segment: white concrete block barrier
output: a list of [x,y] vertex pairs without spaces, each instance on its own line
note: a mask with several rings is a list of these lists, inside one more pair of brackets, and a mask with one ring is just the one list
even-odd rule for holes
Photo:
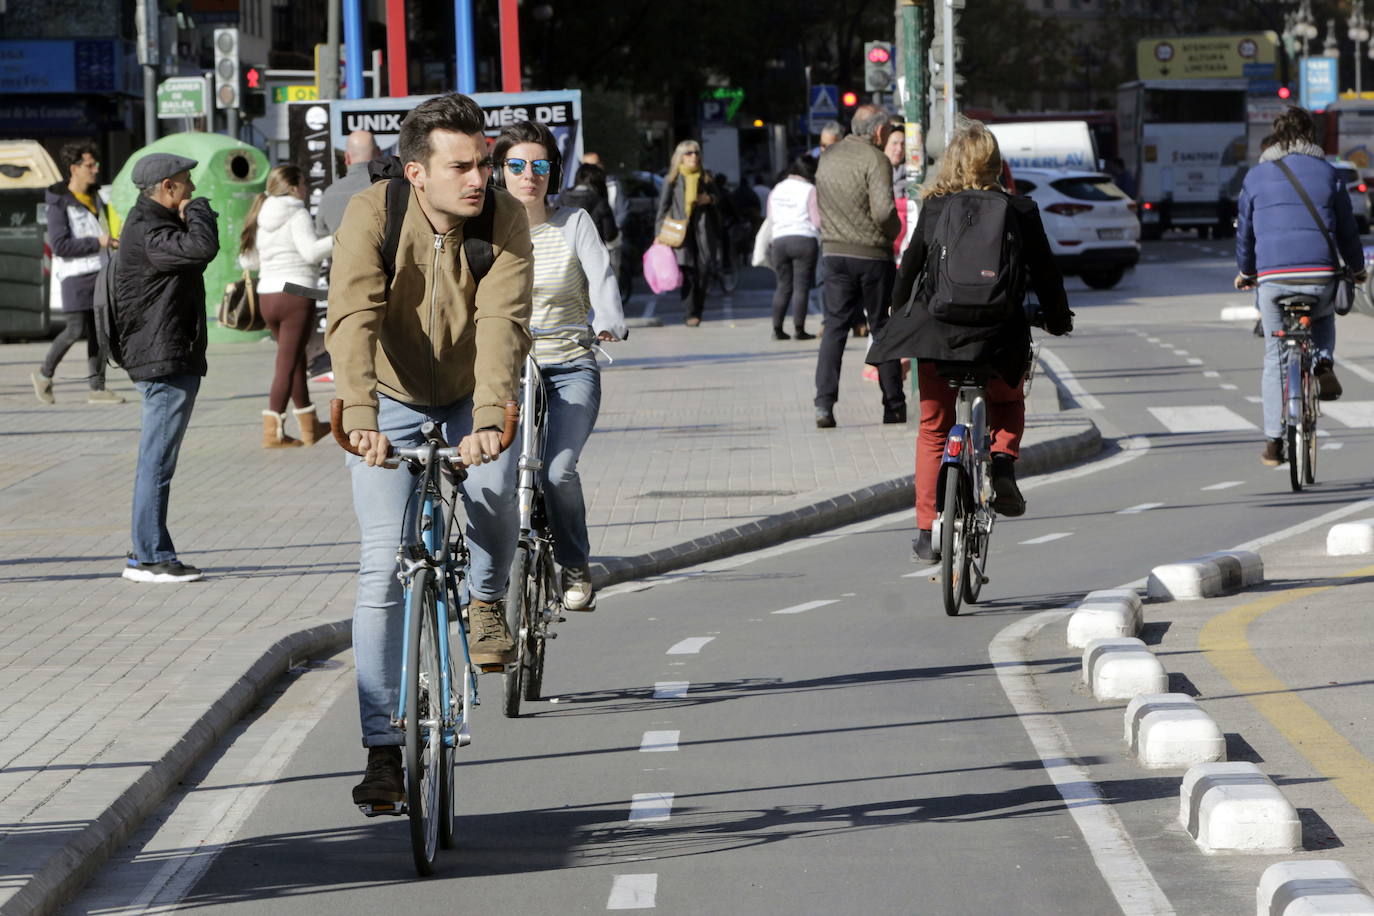
[[1220,313],[1221,320],[1226,321],[1251,322],[1259,320],[1260,316],[1258,308],[1252,305],[1223,306]]
[[1279,862],[1266,869],[1257,888],[1257,916],[1369,916],[1374,913],[1374,897],[1345,864],[1334,860]]
[[1275,784],[1251,762],[1217,762],[1196,764],[1185,773],[1180,790],[1180,822],[1204,852],[1292,852],[1301,848],[1301,826],[1296,810]]
[[1189,767],[1201,763],[1226,760],[1226,744],[1224,736],[1212,718],[1189,695],[1177,693],[1139,695],[1126,708],[1124,739],[1142,766],[1149,768]]
[[1374,554],[1374,519],[1365,519],[1334,524],[1328,531],[1326,546],[1327,555],[1334,556]]
[[1139,638],[1120,637],[1093,640],[1086,646],[1083,657],[1083,679],[1097,700],[1131,699],[1142,694],[1158,694],[1167,691],[1167,674],[1158,660]]
[[1085,648],[1094,639],[1137,636],[1142,626],[1141,600],[1135,589],[1112,589],[1091,592],[1085,597],[1069,620],[1067,634],[1068,646],[1076,648]]
[[1263,562],[1259,554],[1250,551],[1232,550],[1217,552],[1183,562],[1158,566],[1151,571],[1147,581],[1147,595],[1154,600],[1191,600],[1216,596],[1248,587],[1263,582]]

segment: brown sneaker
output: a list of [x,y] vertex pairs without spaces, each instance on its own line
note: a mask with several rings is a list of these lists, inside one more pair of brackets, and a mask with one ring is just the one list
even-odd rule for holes
[[511,664],[515,659],[515,646],[506,621],[505,600],[489,602],[474,598],[468,606],[468,640],[469,652],[472,663],[478,666]]
[[1270,467],[1275,467],[1284,463],[1283,450],[1284,442],[1283,438],[1267,439],[1265,449],[1261,457],[1262,463]]

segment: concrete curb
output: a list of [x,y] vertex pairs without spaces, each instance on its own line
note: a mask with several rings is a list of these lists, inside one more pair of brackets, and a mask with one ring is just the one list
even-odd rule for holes
[[1146,585],[1148,598],[1159,600],[1193,600],[1221,595],[1263,582],[1263,563],[1259,554],[1242,550],[1216,552],[1184,562],[1157,566],[1150,573]]
[[[722,527],[685,542],[669,543],[634,556],[597,558],[590,565],[593,582],[597,588],[670,571],[756,549],[913,506],[914,498],[914,475],[905,475],[787,509],[740,525]],[[1102,447],[1101,434],[1091,420],[1056,420],[1057,425],[1077,428],[1071,432],[1025,446],[1018,461],[1018,475],[1022,477],[1048,472],[1096,455]]]
[[1081,602],[1069,621],[1067,631],[1067,644],[1073,648],[1084,648],[1096,639],[1137,636],[1142,626],[1142,605],[1138,594],[1132,589],[1112,589],[1091,592]]
[[1098,701],[1132,699],[1143,694],[1163,694],[1167,689],[1168,676],[1161,663],[1140,639],[1131,637],[1094,639],[1085,648],[1082,659],[1082,679]]
[[1374,553],[1374,518],[1334,524],[1329,530],[1326,543],[1326,551],[1328,556],[1343,556],[1364,555]]
[[1226,756],[1225,738],[1216,724],[1191,696],[1179,693],[1140,695],[1131,701],[1126,710],[1124,720],[1124,741],[1135,754],[1140,765],[1150,769],[1187,767],[1200,763],[1223,761]]
[[1297,812],[1278,787],[1255,764],[1247,762],[1198,763],[1185,773],[1180,790],[1179,822],[1204,852],[1294,852],[1301,848],[1301,825]]
[[1315,913],[1348,916],[1356,914],[1374,914],[1374,897],[1345,864],[1334,860],[1292,861],[1276,863],[1265,870],[1256,892],[1256,916],[1308,916]]
[[257,656],[235,683],[204,712],[179,739],[112,803],[47,860],[17,893],[0,905],[0,916],[26,916],[56,912],[145,820],[205,752],[253,706],[270,685],[297,661],[322,652],[333,652],[351,643],[351,623],[337,620],[283,636],[262,650],[244,647],[244,656]]

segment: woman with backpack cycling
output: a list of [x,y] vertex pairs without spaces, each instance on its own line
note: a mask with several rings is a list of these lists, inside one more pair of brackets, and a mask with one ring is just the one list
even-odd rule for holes
[[1002,162],[995,136],[979,121],[963,121],[948,144],[936,178],[922,190],[922,204],[913,238],[902,260],[892,302],[892,316],[866,356],[869,364],[906,357],[917,358],[921,416],[916,455],[916,507],[918,536],[912,545],[917,559],[933,563],[940,558],[931,542],[939,468],[948,433],[954,421],[956,394],[938,370],[941,363],[983,364],[996,372],[986,388],[992,459],[993,510],[1008,517],[1024,514],[1025,502],[1016,483],[1014,467],[1025,422],[1023,381],[1028,368],[1031,326],[1022,303],[1028,285],[1037,295],[1045,328],[1056,336],[1071,332],[1073,315],[1034,200],[1008,195],[999,184]]
[[554,537],[553,554],[560,568],[564,605],[569,611],[590,611],[596,608],[588,564],[590,549],[584,497],[577,469],[578,460],[596,422],[601,398],[600,372],[593,351],[571,339],[591,326],[600,341],[624,340],[628,335],[617,283],[610,266],[609,256],[592,217],[582,208],[550,205],[547,197],[560,187],[561,159],[555,139],[545,125],[523,120],[505,128],[493,144],[494,183],[510,192],[525,208],[533,244],[533,284],[530,329],[535,338],[533,349],[547,393],[547,420],[543,470],[546,507]]

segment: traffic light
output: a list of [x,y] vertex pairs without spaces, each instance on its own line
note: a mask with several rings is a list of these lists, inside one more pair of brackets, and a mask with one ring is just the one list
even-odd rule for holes
[[841,96],[841,103],[844,108],[849,109],[856,107],[858,104],[858,94],[852,91],[846,91]]
[[213,32],[215,108],[237,110],[242,108],[240,63],[239,56],[239,33],[237,28],[217,28]]
[[263,82],[262,71],[255,67],[248,67],[244,73],[244,90],[242,96],[242,109],[245,116],[251,119],[263,117],[266,112],[266,88]]
[[1291,90],[1286,86],[1280,86],[1277,92],[1278,98],[1285,100],[1289,99],[1291,95]]
[[865,43],[864,55],[865,89],[870,92],[887,92],[893,89],[895,78],[895,63],[892,42],[874,41]]

